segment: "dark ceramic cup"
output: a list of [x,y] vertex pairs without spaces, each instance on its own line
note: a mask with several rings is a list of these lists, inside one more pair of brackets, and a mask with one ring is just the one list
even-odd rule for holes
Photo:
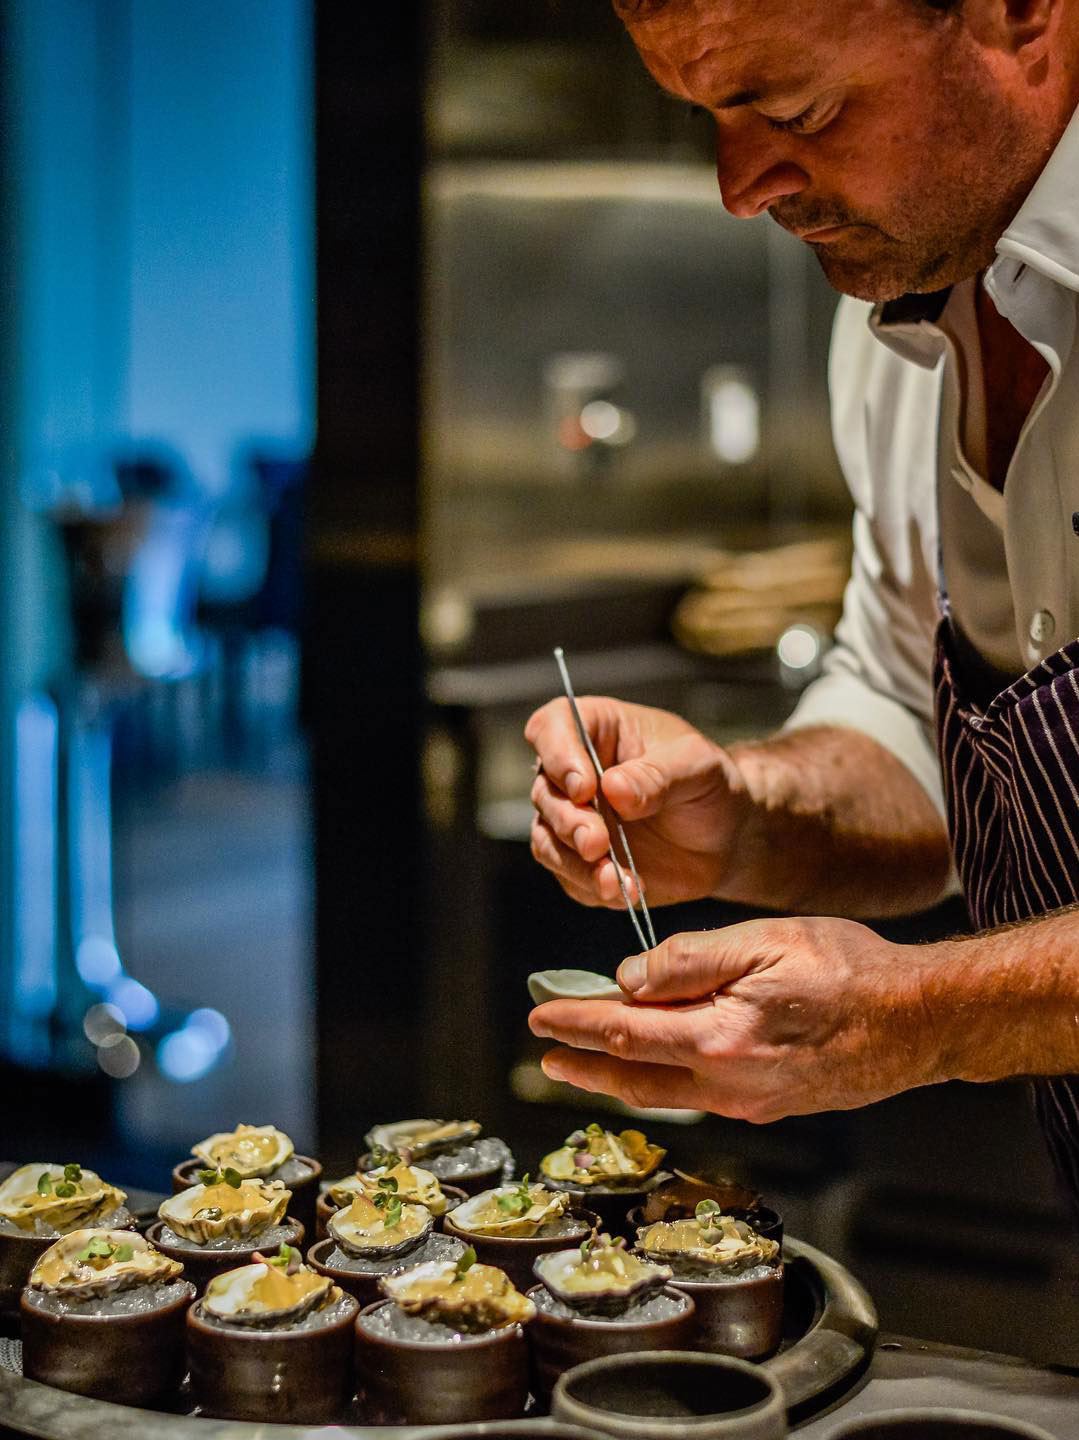
[[825,1440],[1053,1440],[1047,1432],[1029,1422],[961,1409],[935,1408],[884,1412],[849,1421],[828,1432]]
[[621,1235],[632,1242],[636,1237],[636,1227],[631,1223],[630,1214],[637,1211],[644,1201],[648,1189],[626,1189],[576,1186],[569,1182],[554,1182],[541,1175],[539,1180],[548,1187],[570,1194],[574,1208],[586,1207],[599,1217],[600,1228],[613,1237]]
[[[164,1243],[159,1238],[166,1222],[159,1220],[148,1228],[145,1236],[154,1247],[183,1265],[185,1277],[195,1285],[197,1293],[201,1295],[212,1278],[217,1275],[253,1262],[254,1254],[261,1252],[266,1242],[256,1237],[249,1241],[237,1242],[236,1248],[221,1250],[199,1249],[192,1245],[179,1245]],[[301,1250],[305,1228],[290,1215],[283,1223],[286,1228],[282,1242]]]
[[747,1360],[760,1360],[774,1353],[782,1341],[784,1290],[784,1273],[781,1265],[761,1276],[723,1280],[690,1280],[676,1276],[671,1285],[691,1296],[695,1303],[697,1326],[695,1348],[714,1354],[732,1356]]
[[[318,1195],[315,1210],[315,1226],[314,1235],[316,1240],[320,1241],[328,1237],[328,1221],[339,1207],[334,1204],[327,1190]],[[445,1216],[468,1198],[465,1191],[459,1187],[440,1183],[442,1191],[449,1203],[447,1211],[435,1218],[435,1231],[444,1231]]]
[[[306,1235],[314,1235],[316,1228],[316,1204],[319,1194],[319,1183],[323,1169],[317,1160],[296,1153],[292,1158],[310,1169],[310,1174],[285,1184],[292,1196],[288,1207],[290,1215],[303,1224]],[[207,1168],[206,1162],[196,1157],[178,1164],[172,1171],[172,1185],[174,1194],[198,1184],[198,1172]],[[275,1177],[271,1174],[265,1178],[271,1182]]]
[[[602,1356],[645,1351],[679,1351],[693,1349],[696,1333],[695,1307],[691,1297],[668,1286],[662,1293],[683,1302],[681,1313],[660,1320],[632,1321],[618,1317],[578,1316],[571,1318],[546,1313],[539,1309],[528,1327],[535,1386],[539,1393],[549,1394],[561,1374],[577,1365]],[[544,1287],[538,1284],[527,1293],[534,1302]]]
[[197,1302],[187,1313],[187,1352],[192,1394],[205,1413],[224,1419],[316,1425],[340,1421],[353,1394],[353,1331],[359,1305],[348,1295],[343,1316],[315,1329],[299,1330],[226,1327],[206,1323]]
[[524,1414],[529,1389],[528,1349],[523,1327],[516,1325],[455,1341],[431,1343],[377,1336],[364,1328],[364,1317],[394,1302],[384,1300],[363,1310],[356,1323],[356,1373],[361,1403],[370,1424],[445,1424],[514,1419]]
[[[0,1229],[0,1315],[14,1316],[18,1313],[21,1293],[37,1260],[60,1236],[42,1237]],[[125,1229],[134,1227],[134,1219],[126,1207],[120,1207],[93,1228]],[[72,1225],[72,1229],[84,1227]]]
[[542,1255],[579,1246],[599,1225],[599,1217],[591,1211],[574,1206],[568,1213],[579,1222],[579,1229],[573,1233],[554,1236],[519,1237],[478,1235],[456,1226],[451,1215],[447,1217],[445,1233],[475,1250],[478,1261],[503,1270],[517,1289],[524,1291],[535,1282],[533,1267],[535,1260]]
[[184,1372],[184,1325],[186,1313],[195,1296],[194,1286],[183,1280],[168,1285],[169,1299],[155,1309],[130,1315],[83,1315],[72,1309],[60,1314],[39,1307],[24,1295],[20,1302],[23,1372],[27,1378],[73,1393],[138,1407],[166,1401],[177,1391]]
[[656,1352],[639,1355],[620,1355],[589,1361],[561,1375],[552,1395],[552,1418],[624,1440],[743,1440],[782,1440],[787,1435],[786,1404],[778,1383],[763,1369],[735,1359],[695,1353]]
[[[781,1244],[784,1232],[783,1219],[776,1210],[762,1206],[754,1210],[731,1209],[724,1212],[749,1225],[757,1234]],[[638,1206],[629,1212],[627,1220],[631,1238],[635,1239],[638,1229],[643,1227],[648,1223],[645,1219],[643,1206]],[[683,1211],[674,1218],[689,1218],[688,1212]]]
[[[336,1246],[331,1236],[314,1244],[307,1252],[307,1263],[316,1271],[333,1279],[335,1283],[365,1306],[383,1298],[379,1286],[380,1278],[389,1271],[364,1271],[329,1264],[327,1258]],[[397,1258],[390,1269],[403,1269],[431,1258],[426,1244]],[[440,1258],[459,1259],[466,1247],[453,1237],[439,1237],[452,1243],[452,1248],[443,1246],[445,1252]]]

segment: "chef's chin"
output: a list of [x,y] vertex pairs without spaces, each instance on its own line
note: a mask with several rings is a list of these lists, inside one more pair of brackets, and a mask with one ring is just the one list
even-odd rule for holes
[[859,237],[839,237],[833,244],[813,245],[819,263],[830,285],[840,293],[875,303],[887,302],[905,295],[931,293],[956,283],[968,273],[976,273],[976,263],[969,271],[956,262],[956,256],[937,252],[915,258],[885,241],[874,244]]

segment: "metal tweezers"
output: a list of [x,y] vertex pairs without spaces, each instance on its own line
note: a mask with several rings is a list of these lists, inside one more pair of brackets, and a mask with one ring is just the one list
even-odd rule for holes
[[[631,917],[642,951],[656,948],[657,942],[642,885],[623,826],[615,816],[615,829],[625,857],[624,865],[617,857],[610,836],[608,853],[615,869],[622,898]],[[556,647],[553,653],[560,672],[564,690],[570,705],[579,736],[590,757],[598,778],[602,778],[604,771],[590,737],[583,723],[567,668],[562,647]],[[624,869],[628,869],[632,877],[640,904],[640,913],[632,903],[624,875]],[[591,803],[599,814],[598,793]]]

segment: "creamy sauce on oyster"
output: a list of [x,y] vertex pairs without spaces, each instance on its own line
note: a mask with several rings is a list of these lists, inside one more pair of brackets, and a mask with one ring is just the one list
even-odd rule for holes
[[697,1271],[738,1275],[761,1265],[772,1266],[779,1262],[780,1248],[777,1242],[758,1235],[744,1222],[708,1209],[711,1202],[701,1202],[696,1218],[658,1223],[638,1229],[637,1250],[648,1257],[671,1262],[680,1275],[687,1276]]
[[517,1290],[503,1271],[491,1266],[469,1262],[473,1257],[470,1251],[460,1261],[430,1262],[384,1277],[379,1288],[405,1313],[449,1326],[455,1330],[467,1333],[501,1328],[530,1320],[535,1313],[535,1304]]
[[623,1241],[604,1235],[588,1240],[576,1250],[557,1251],[539,1258],[535,1268],[537,1277],[550,1293],[562,1302],[579,1310],[615,1313],[626,1309],[630,1303],[662,1288],[673,1278],[672,1268],[643,1259],[628,1252]]
[[192,1154],[214,1169],[232,1169],[243,1178],[256,1178],[268,1176],[281,1167],[294,1153],[293,1143],[287,1135],[272,1126],[254,1126],[241,1124],[232,1132],[222,1132],[212,1135],[192,1147]]
[[192,1242],[202,1244],[226,1236],[237,1239],[253,1238],[278,1224],[284,1217],[291,1194],[279,1181],[246,1180],[232,1185],[223,1179],[190,1187],[164,1201],[158,1211],[159,1217],[178,1235]]
[[31,1271],[29,1284],[32,1289],[87,1299],[148,1284],[165,1284],[182,1275],[182,1265],[159,1252],[141,1235],[134,1231],[85,1228],[73,1232],[54,1243],[41,1255]]
[[431,1233],[433,1222],[431,1212],[422,1206],[400,1202],[391,1192],[384,1191],[375,1198],[365,1192],[356,1194],[349,1205],[330,1216],[327,1229],[334,1241],[347,1253],[359,1256],[388,1252],[402,1253],[417,1245]]
[[202,1301],[203,1312],[224,1323],[247,1326],[281,1324],[298,1319],[330,1298],[334,1288],[331,1279],[312,1270],[300,1263],[298,1250],[290,1250],[288,1254],[272,1259],[262,1259],[214,1277],[210,1280]]
[[446,1212],[449,1202],[442,1189],[438,1179],[430,1170],[398,1161],[392,1165],[385,1165],[333,1182],[328,1188],[329,1197],[337,1206],[347,1206],[358,1193],[374,1198],[383,1190],[395,1194],[404,1203],[423,1205],[434,1216],[440,1216]]
[[20,1166],[0,1184],[0,1218],[19,1230],[32,1234],[64,1233],[75,1227],[84,1228],[116,1212],[126,1201],[126,1193],[104,1182],[96,1173],[72,1163],[65,1165],[39,1163]]
[[650,1143],[640,1131],[628,1129],[617,1134],[593,1124],[572,1134],[561,1148],[545,1156],[540,1167],[542,1175],[549,1180],[583,1187],[632,1188],[639,1185],[656,1171],[667,1151]]
[[481,1135],[482,1127],[477,1121],[414,1119],[374,1127],[365,1138],[373,1153],[384,1152],[394,1154],[409,1163],[414,1160],[436,1155],[473,1141]]
[[564,1192],[551,1191],[541,1184],[529,1184],[526,1176],[523,1182],[500,1186],[470,1198],[453,1212],[452,1224],[455,1228],[482,1236],[502,1236],[510,1238],[533,1238],[540,1234],[543,1229],[564,1216],[570,1204],[570,1196]]

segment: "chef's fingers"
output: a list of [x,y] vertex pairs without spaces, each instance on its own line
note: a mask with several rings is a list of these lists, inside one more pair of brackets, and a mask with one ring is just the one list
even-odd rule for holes
[[[568,700],[560,696],[533,713],[525,727],[525,738],[535,749],[542,768],[554,785],[575,801],[586,804],[595,795],[597,779],[594,767],[586,749],[581,742]],[[609,697],[578,696],[578,709],[603,767],[609,766],[618,753],[620,739],[629,707]]]
[[642,1002],[666,1002],[707,997],[748,973],[771,963],[778,952],[772,922],[757,920],[704,932],[687,932],[668,937],[653,950],[629,957],[620,965],[616,977],[623,990],[635,1000]]
[[655,815],[667,805],[688,803],[716,790],[716,786],[730,783],[732,765],[722,749],[695,730],[667,742],[650,746],[643,754],[606,769],[601,783],[603,795],[624,820],[639,820]]
[[594,864],[587,863],[573,850],[561,843],[544,820],[537,814],[533,818],[530,835],[531,850],[535,859],[555,876],[571,898],[585,905],[621,908],[622,902],[616,874],[609,858]]
[[[660,1064],[681,1065],[696,1059],[703,1029],[700,1010],[695,1008],[685,1010],[627,1004],[621,1001],[559,999],[538,1006],[529,1016],[530,1029],[539,1037],[553,1039],[579,1050],[600,1051],[619,1059]],[[707,1019],[711,1019],[712,1006],[707,1006]]]
[[710,1108],[692,1072],[680,1067],[629,1062],[607,1056],[560,1048],[548,1052],[542,1059],[542,1068],[549,1078],[571,1084],[581,1089],[613,1096],[635,1108],[653,1108],[699,1109]]
[[581,806],[568,799],[562,791],[554,787],[542,770],[534,779],[530,798],[534,807],[550,829],[564,845],[575,851],[587,862],[594,863],[607,853],[610,843],[607,827],[601,815],[590,806]]

